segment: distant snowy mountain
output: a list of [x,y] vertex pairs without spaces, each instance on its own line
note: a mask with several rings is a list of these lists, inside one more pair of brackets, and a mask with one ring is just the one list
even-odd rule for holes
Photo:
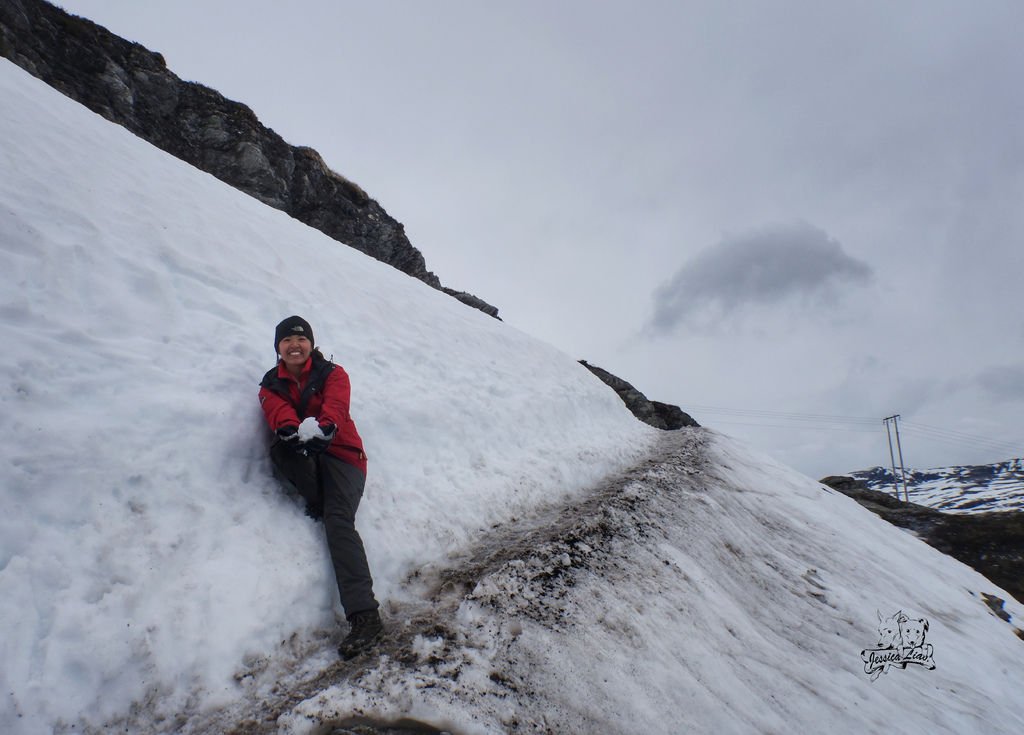
[[[1024,511],[1024,459],[1018,458],[992,464],[948,467],[926,470],[907,470],[905,475],[907,492],[910,502],[952,513],[971,513],[995,511]],[[861,481],[874,490],[896,493],[903,499],[903,475],[897,467],[895,483],[891,468],[875,467],[867,470],[848,473],[849,476]]]
[[[0,733],[269,733],[323,735],[357,724],[470,734],[909,733],[1023,732],[1024,606],[983,576],[822,485],[720,434],[695,427],[666,433],[637,422],[614,393],[573,358],[269,208],[91,113],[5,60],[0,65],[0,435]],[[272,325],[293,312],[308,317],[326,354],[333,354],[353,378],[352,407],[371,465],[358,517],[388,632],[378,652],[341,663],[335,650],[344,630],[321,527],[283,492],[266,459],[268,436],[256,399],[257,381],[274,360]]]

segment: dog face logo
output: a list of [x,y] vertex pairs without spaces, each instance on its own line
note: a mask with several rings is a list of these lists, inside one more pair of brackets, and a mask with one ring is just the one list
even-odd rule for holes
[[878,612],[878,648],[862,650],[861,654],[865,673],[869,675],[872,681],[876,680],[880,674],[887,673],[891,667],[906,669],[909,664],[915,664],[930,670],[935,668],[933,657],[933,646],[925,642],[925,637],[930,625],[925,618],[912,618],[901,610],[888,618],[884,618]]
[[925,634],[928,629],[928,620],[921,618],[914,619],[903,616],[899,621],[899,632],[901,640],[901,651],[911,651],[922,646],[925,640]]
[[879,622],[878,630],[879,632],[878,647],[881,649],[889,649],[897,647],[900,641],[900,628],[895,616],[887,619],[883,619],[880,614],[876,612],[878,616]]

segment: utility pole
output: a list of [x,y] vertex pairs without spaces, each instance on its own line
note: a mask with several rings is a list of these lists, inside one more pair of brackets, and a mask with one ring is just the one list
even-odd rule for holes
[[899,422],[899,415],[894,415],[893,420],[896,437],[897,448],[904,491],[904,500],[909,503],[909,497],[906,480],[905,470],[905,466],[903,458],[898,424]]
[[891,460],[892,474],[894,489],[894,493],[898,499],[899,490],[896,478],[896,470],[895,459],[893,450],[892,437],[891,431],[889,425],[890,417],[883,419],[886,428]]
[[890,456],[892,464],[894,490],[898,499],[899,494],[899,487],[896,480],[896,471],[895,458],[893,454],[892,435],[890,431],[889,422],[892,421],[895,430],[897,450],[899,455],[900,469],[902,479],[905,502],[909,502],[909,496],[907,488],[906,478],[898,425],[899,416],[901,415],[897,414],[883,419],[886,427],[889,442]]

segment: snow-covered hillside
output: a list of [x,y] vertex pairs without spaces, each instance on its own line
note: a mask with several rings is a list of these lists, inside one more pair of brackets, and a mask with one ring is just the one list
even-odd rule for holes
[[[1012,459],[1006,461],[984,465],[953,466],[924,470],[909,469],[905,472],[907,493],[911,502],[947,512],[968,513],[999,511],[1024,511],[1024,459]],[[849,475],[862,481],[874,490],[896,493],[903,499],[903,475],[897,470],[895,485],[892,470],[882,467],[875,467],[869,470],[854,472]]]
[[[458,732],[1014,732],[1023,730],[1021,607],[982,577],[816,483],[711,431],[659,433],[634,420],[616,396],[574,359],[318,233],[156,150],[3,61],[0,65],[0,269],[4,386],[0,395],[0,502],[0,732],[223,732],[242,721],[241,731],[325,732],[356,717],[391,723],[407,718]],[[353,412],[371,457],[368,486],[358,519],[391,633],[379,656],[340,666],[332,650],[341,631],[322,531],[271,478],[255,383],[273,361],[273,325],[292,312],[310,319],[319,342],[353,377]],[[879,619],[901,612],[928,622],[935,669],[912,664],[871,680],[860,654],[879,643]],[[1011,624],[993,614],[980,594],[1002,596]]]

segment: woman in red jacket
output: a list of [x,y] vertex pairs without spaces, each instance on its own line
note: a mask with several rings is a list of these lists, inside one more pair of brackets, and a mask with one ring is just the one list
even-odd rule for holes
[[[327,540],[343,607],[352,628],[338,650],[343,658],[350,658],[372,645],[381,635],[382,627],[364,547],[354,524],[355,516],[364,488],[367,463],[361,439],[349,414],[350,380],[344,369],[325,359],[315,347],[312,329],[300,316],[290,316],[276,326],[275,345],[279,358],[277,366],[266,373],[260,385],[259,399],[268,424],[276,435],[270,450],[271,459],[279,475],[305,499],[308,513],[315,518],[323,518]],[[315,418],[315,428],[305,418]]]

